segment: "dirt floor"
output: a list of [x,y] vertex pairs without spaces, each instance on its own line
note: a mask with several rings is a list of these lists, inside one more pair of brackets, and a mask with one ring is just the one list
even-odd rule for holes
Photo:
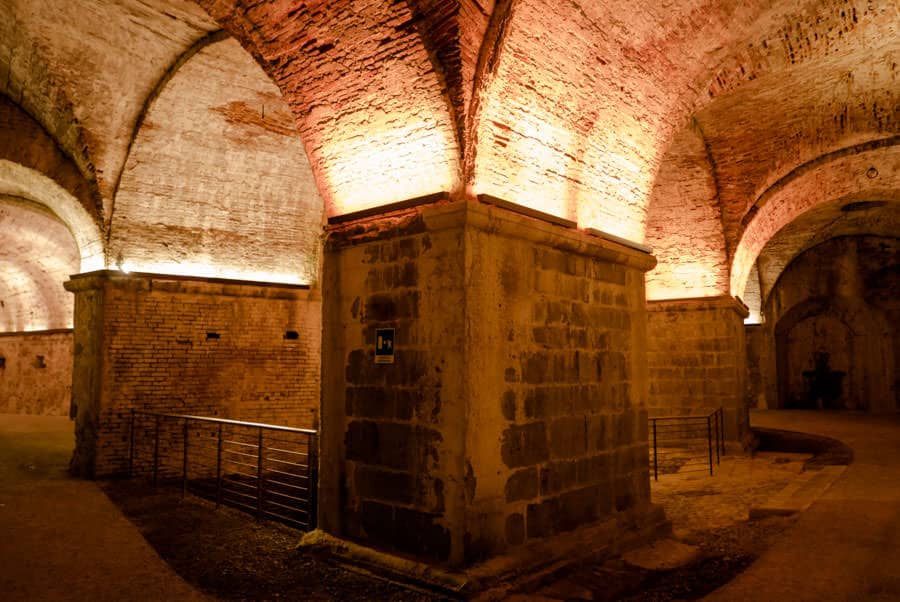
[[[787,453],[764,451],[752,457],[727,457],[718,468],[714,477],[694,474],[661,476],[653,488],[654,502],[663,505],[673,525],[673,539],[695,550],[691,561],[678,568],[641,568],[620,558],[555,576],[552,582],[528,584],[510,599],[523,600],[689,600],[701,598],[743,571],[795,521],[795,517],[778,517],[748,522],[748,509],[776,493],[813,462],[817,453],[800,453],[809,448],[793,446]],[[104,491],[136,525],[158,552],[184,579],[208,594],[227,600],[440,600],[440,596],[408,588],[339,567],[294,549],[301,533],[269,522],[259,523],[241,512],[226,508],[215,510],[212,503],[192,496],[182,499],[177,489],[152,488],[140,481],[115,481],[104,483]],[[816,452],[835,454],[831,446]]]
[[139,529],[164,560],[187,581],[204,592],[225,600],[360,601],[427,601],[441,599],[435,596],[417,592],[389,582],[332,565],[295,549],[301,532],[268,521],[259,522],[242,512],[224,506],[216,510],[213,503],[190,495],[182,499],[178,489],[162,487],[154,489],[141,480],[105,481],[103,487],[108,496]]

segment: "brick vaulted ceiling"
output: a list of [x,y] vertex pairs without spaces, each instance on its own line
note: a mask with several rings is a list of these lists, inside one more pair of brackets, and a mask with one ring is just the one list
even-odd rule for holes
[[73,298],[62,286],[62,282],[69,274],[77,272],[80,259],[75,239],[65,225],[53,214],[39,205],[18,197],[0,195],[0,229],[3,233],[3,243],[0,247],[0,332],[9,331],[38,330],[71,327]]
[[[274,192],[293,220],[319,221],[309,202],[330,216],[445,190],[458,198],[483,192],[655,246],[661,265],[647,280],[651,298],[741,293],[768,239],[817,203],[892,192],[898,120],[897,86],[900,10],[889,0],[694,0],[617,2],[560,0],[197,0],[197,4],[171,0],[0,0],[0,91],[37,120],[79,170],[103,206],[98,218],[110,243],[109,263],[121,253],[168,264],[217,261],[204,245],[180,254],[171,249],[191,237],[178,213],[245,187],[247,177],[200,199],[152,174],[172,169],[172,148],[202,150],[188,138],[228,136],[229,121],[221,107],[253,107],[254,93],[284,98],[280,130],[256,124],[271,135],[266,149],[288,148],[284,136],[297,136],[308,159],[295,161],[304,191],[314,179],[316,191],[295,200]],[[232,220],[218,220],[208,209],[209,244],[246,246],[256,233],[243,226],[230,235],[226,225],[267,213],[262,199],[243,208],[234,200],[227,207]],[[268,90],[255,74],[231,96],[227,79],[255,68],[232,52],[202,50],[205,39],[234,36],[276,86]],[[167,117],[187,110],[194,90],[207,108],[210,126],[178,130]],[[269,181],[251,147],[242,157],[238,143],[229,150],[229,171],[243,171]],[[264,253],[235,251],[225,263],[247,262],[247,272],[268,272],[273,260]],[[840,177],[877,164],[880,178]],[[131,236],[142,228],[157,228],[153,234]],[[827,181],[827,194],[810,195]],[[190,181],[189,168],[177,177]],[[171,219],[155,219],[169,209]]]

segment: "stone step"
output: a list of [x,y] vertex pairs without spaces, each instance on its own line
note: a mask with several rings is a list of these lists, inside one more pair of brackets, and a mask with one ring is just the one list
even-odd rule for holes
[[815,501],[824,494],[834,481],[846,470],[846,466],[825,466],[821,470],[804,472],[788,485],[759,506],[750,508],[749,516],[750,520],[773,516],[786,516],[805,511]]

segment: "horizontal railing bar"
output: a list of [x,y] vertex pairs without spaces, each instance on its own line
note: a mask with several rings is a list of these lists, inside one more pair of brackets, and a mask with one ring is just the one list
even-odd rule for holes
[[264,512],[265,516],[275,517],[276,520],[283,522],[289,522],[300,526],[304,529],[310,529],[310,523],[295,519],[272,512]]
[[[254,454],[247,454],[239,452],[235,452],[226,450],[223,450],[223,455],[228,454],[231,456],[239,456],[243,458],[249,458],[254,460],[258,458],[258,456]],[[227,460],[227,462],[235,463],[240,465],[240,460]],[[255,464],[250,465],[255,468],[257,464],[253,463]]]
[[288,506],[274,502],[270,504],[267,499],[267,508],[263,511],[267,513],[277,514],[280,512],[286,517],[299,522],[309,518],[310,513],[301,508]]
[[293,473],[282,471],[275,469],[269,469],[265,471],[267,474],[270,473],[288,476],[288,477],[292,477],[297,479],[308,480],[308,476],[304,474]]
[[[298,497],[294,495],[291,495],[279,489],[274,489],[266,486],[266,491],[270,491],[274,495],[280,495],[281,497],[285,497],[291,500],[298,500],[304,502],[308,500],[303,497]],[[310,491],[304,487],[293,487],[293,489],[298,489],[301,491]]]
[[224,424],[236,426],[256,428],[285,432],[304,433],[302,434],[313,435],[319,434],[314,430],[261,423],[234,420],[191,415],[163,413],[144,410],[131,410],[136,414],[165,417],[165,418],[184,419],[220,424]]
[[240,441],[228,440],[223,440],[223,445],[233,444],[237,446],[246,447],[258,448],[258,445],[255,443],[245,443]]
[[301,479],[305,480],[309,477],[305,473],[290,472],[273,468],[268,468],[264,470],[264,474],[271,474],[282,475],[290,480],[297,480]]
[[257,479],[258,475],[245,473],[238,471],[234,471],[227,475],[223,475],[223,478],[229,478],[237,482],[239,481],[233,478],[233,475],[240,475],[250,479]]
[[714,416],[719,411],[715,411],[709,414],[685,415],[668,416],[652,417],[648,417],[648,421],[656,421],[679,420],[705,420],[710,417]]
[[286,465],[291,466],[299,467],[305,469],[309,466],[308,465],[279,459],[266,456],[264,461],[271,462],[275,462]]
[[286,451],[293,453],[306,453],[309,447],[308,442],[311,437],[304,435],[304,439],[290,440],[280,439],[269,434],[266,438],[265,443],[268,444],[271,449],[276,449],[276,446],[280,445],[284,446]]
[[306,433],[292,433],[272,432],[267,435],[267,440],[269,441],[287,443],[293,445],[305,445],[310,438],[310,435]]
[[267,446],[264,448],[269,451],[294,455],[308,455],[304,452],[302,452],[273,447]]
[[223,486],[222,491],[231,495],[234,495],[252,500],[256,500],[256,496],[228,488]]
[[255,469],[257,468],[257,464],[250,464],[242,462],[235,460],[227,460],[227,464],[232,465],[242,466]]
[[[222,502],[240,509],[245,509],[256,513],[256,504],[239,499],[235,497],[233,492],[224,492],[223,490]],[[228,495],[224,494],[228,493]]]
[[301,514],[307,517],[309,513],[300,508],[289,506],[272,501],[268,500],[266,502],[268,507],[270,505],[285,509],[297,514]]

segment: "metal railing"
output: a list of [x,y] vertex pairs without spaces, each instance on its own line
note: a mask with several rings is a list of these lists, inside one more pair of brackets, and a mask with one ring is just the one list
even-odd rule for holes
[[719,464],[724,453],[724,410],[720,408],[707,415],[683,416],[673,416],[649,418],[649,447],[654,479],[658,481],[660,472],[664,474],[708,471],[713,476],[714,466]]
[[130,428],[129,475],[149,477],[155,487],[160,481],[180,485],[183,495],[189,492],[214,501],[217,508],[223,504],[252,513],[257,517],[274,520],[302,530],[312,530],[316,527],[317,463],[317,432],[313,430],[200,416],[132,410]]

